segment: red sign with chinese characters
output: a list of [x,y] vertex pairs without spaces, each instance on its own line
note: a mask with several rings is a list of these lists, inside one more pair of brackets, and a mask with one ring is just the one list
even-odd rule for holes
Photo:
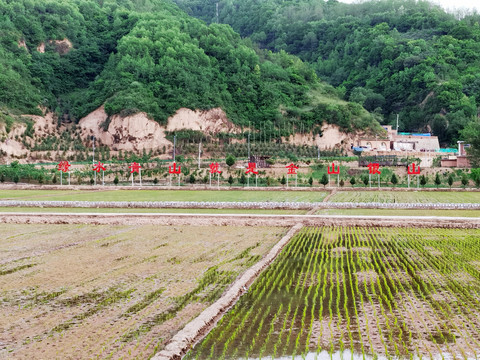
[[327,168],[327,173],[330,174],[338,174],[340,173],[340,169],[338,165],[337,164],[337,168],[335,170],[335,165],[332,161],[331,168],[329,165]]
[[219,174],[222,172],[219,169],[219,164],[217,163],[211,163],[210,166],[210,173],[213,174],[217,173]]
[[135,162],[134,162],[128,167],[131,169],[130,173],[139,173],[139,172],[141,168],[140,164],[139,164]]
[[61,161],[58,165],[58,171],[67,172],[69,171],[69,167],[72,165],[67,161]]
[[292,163],[293,164],[291,164],[285,167],[288,169],[288,173],[286,174],[291,175],[297,175],[297,172],[296,171],[299,167]]
[[381,174],[380,170],[379,172],[380,165],[377,163],[369,163],[368,167],[369,169],[369,174]]
[[181,166],[178,166],[178,169],[176,163],[173,163],[173,167],[171,164],[169,167],[169,173],[172,174],[180,174],[181,172]]
[[98,163],[94,165],[93,171],[94,171],[98,173],[101,171],[105,171],[106,169],[103,163],[99,162]]
[[417,169],[415,163],[412,163],[410,167],[409,165],[407,168],[407,173],[410,175],[419,175],[421,170],[419,165]]
[[247,171],[244,173],[247,174],[249,173],[258,174],[258,171],[256,169],[256,163],[250,163],[249,161]]

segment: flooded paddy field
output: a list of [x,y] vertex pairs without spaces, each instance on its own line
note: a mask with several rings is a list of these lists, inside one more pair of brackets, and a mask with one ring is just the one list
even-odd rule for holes
[[473,359],[480,355],[480,230],[375,228],[349,227],[312,227],[304,229],[294,237],[276,260],[269,266],[211,332],[186,355],[185,359],[382,359],[386,358]]

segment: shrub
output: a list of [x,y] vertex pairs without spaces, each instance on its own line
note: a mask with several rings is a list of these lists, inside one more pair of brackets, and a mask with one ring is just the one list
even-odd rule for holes
[[363,182],[366,187],[369,183],[369,178],[368,176],[364,176],[362,179]]
[[230,167],[234,165],[236,161],[236,158],[232,155],[227,155],[226,159],[226,163],[228,167]]
[[356,180],[355,177],[351,177],[351,179],[349,181],[352,186],[352,187],[356,184]]

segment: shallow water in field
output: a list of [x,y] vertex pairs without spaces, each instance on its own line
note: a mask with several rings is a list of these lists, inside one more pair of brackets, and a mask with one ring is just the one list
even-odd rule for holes
[[378,359],[475,359],[480,352],[480,263],[475,261],[480,255],[480,230],[472,230],[365,228],[347,227],[325,227],[321,228],[307,228],[293,238],[274,263],[269,266],[214,329],[184,358],[188,360],[247,359],[369,360]]
[[[319,353],[313,352],[308,353],[304,355],[277,357],[274,358],[270,357],[257,358],[249,357],[248,359],[242,358],[238,358],[238,360],[262,360],[260,359],[269,360],[375,360],[388,360],[389,358],[385,356],[378,356],[364,355],[356,353],[353,353],[349,350],[344,350],[343,352],[337,351],[333,353],[329,353],[328,351],[323,351]],[[432,357],[430,360],[449,360],[454,358],[452,355],[443,353],[444,354],[438,354]],[[419,359],[418,355],[411,358],[415,360]],[[468,356],[466,360],[474,360],[475,358],[470,358]]]

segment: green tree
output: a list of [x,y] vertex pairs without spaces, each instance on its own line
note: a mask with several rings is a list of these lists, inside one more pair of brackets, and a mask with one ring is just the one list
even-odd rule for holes
[[117,175],[116,175],[113,182],[114,182],[115,185],[118,185],[119,181],[119,179]]
[[421,175],[420,178],[420,184],[423,188],[427,183],[427,177],[426,179],[425,175]]
[[452,174],[450,174],[447,180],[447,182],[450,188],[452,187],[454,180]]
[[[477,188],[479,188],[480,186],[480,168],[474,168],[476,169],[472,169],[470,175],[471,178],[474,182]],[[1,177],[0,179],[1,181]]]
[[468,185],[469,181],[466,175],[467,174],[462,174],[461,182],[463,187],[465,188]]
[[5,176],[3,172],[1,173],[0,174],[0,182],[3,183],[5,182]]
[[327,174],[323,174],[323,175],[320,181],[320,185],[321,183],[324,187],[325,188],[329,181],[328,182],[328,178]]
[[190,184],[194,184],[195,182],[195,177],[192,173],[189,177],[189,182]]
[[398,182],[398,179],[395,173],[393,173],[391,177],[391,180],[390,180],[394,187],[395,187]]
[[313,184],[313,178],[311,175],[308,180],[309,185],[312,186]]
[[434,182],[438,189],[439,185],[441,185],[441,179],[438,173],[437,172],[434,180]]
[[349,181],[352,187],[354,187],[355,183],[356,185],[356,181],[355,177],[352,176]]
[[476,120],[469,123],[461,132],[461,134],[464,138],[466,142],[470,144],[470,147],[466,149],[467,156],[473,168],[480,168],[480,121]]
[[231,187],[234,181],[233,177],[231,174],[228,179],[228,183]]
[[57,178],[56,173],[52,178],[52,183],[55,184],[57,183]]
[[280,179],[280,183],[283,185],[286,185],[286,180],[285,176],[282,176],[281,181]]
[[343,179],[341,179],[339,185],[341,186],[339,187],[344,187],[345,183]]
[[228,167],[230,167],[234,165],[236,161],[236,158],[232,155],[227,155],[226,159],[226,163]]
[[241,176],[239,180],[240,184],[245,185],[247,183],[247,179],[244,173],[242,172]]

